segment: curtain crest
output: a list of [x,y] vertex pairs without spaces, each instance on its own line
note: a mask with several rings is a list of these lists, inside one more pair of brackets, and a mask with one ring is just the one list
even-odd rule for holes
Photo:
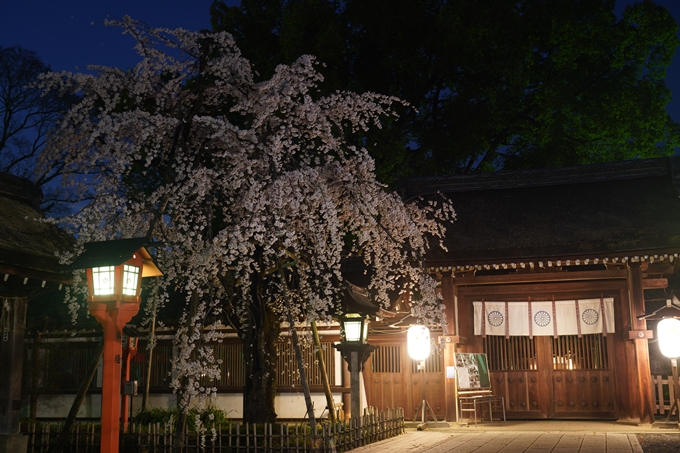
[[474,335],[531,336],[582,335],[600,333],[614,332],[614,317],[613,298],[593,298],[593,299],[537,301],[533,300],[516,302],[494,301],[474,301]]

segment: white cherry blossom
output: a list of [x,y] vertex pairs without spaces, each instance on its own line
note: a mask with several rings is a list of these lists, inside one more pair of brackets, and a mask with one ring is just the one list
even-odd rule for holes
[[[217,321],[234,326],[243,341],[250,382],[244,399],[267,387],[275,359],[268,351],[280,328],[271,326],[286,318],[284,297],[291,297],[290,313],[297,322],[328,321],[342,309],[338,303],[344,283],[342,264],[350,256],[361,257],[371,277],[369,287],[378,304],[390,304],[389,295],[400,289],[417,295],[411,299],[412,314],[425,324],[441,323],[443,309],[434,280],[424,272],[423,260],[431,243],[439,247],[446,223],[455,217],[448,202],[407,204],[376,180],[373,158],[360,145],[362,132],[380,125],[398,99],[371,93],[340,92],[320,97],[316,88],[323,81],[313,56],[303,56],[289,66],[279,66],[270,81],[256,82],[251,68],[228,33],[195,33],[184,30],[151,29],[128,18],[113,23],[135,38],[141,61],[129,71],[104,67],[94,68],[94,74],[50,73],[41,80],[43,88],[81,96],[51,135],[44,166],[62,157],[68,167],[65,175],[81,175],[64,181],[94,196],[80,211],[60,221],[74,232],[80,243],[107,239],[146,236],[161,244],[154,251],[164,277],[158,285],[154,306],[170,304],[169,291],[180,293],[187,304],[175,337],[180,351],[176,359],[173,384],[185,403],[200,394],[214,394],[216,389],[201,386],[201,377],[217,375],[216,359],[204,345],[219,339]],[[265,414],[245,414],[246,420],[258,421],[273,414],[273,398],[271,407],[252,406]]]

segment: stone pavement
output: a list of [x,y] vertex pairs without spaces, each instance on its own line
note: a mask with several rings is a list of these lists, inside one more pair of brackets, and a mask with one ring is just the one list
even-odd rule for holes
[[408,431],[399,437],[351,450],[355,452],[390,452],[465,453],[546,453],[643,453],[635,434],[615,433],[581,433],[501,432],[487,431],[470,433],[421,431]]
[[516,422],[479,424],[477,428],[455,426],[451,428],[441,428],[418,431],[412,428],[407,428],[407,432],[400,436],[352,450],[357,453],[363,452],[380,453],[416,452],[439,453],[545,453],[643,453],[635,433],[647,432],[662,433],[677,433],[680,443],[680,431],[676,429],[664,429],[607,422],[531,421],[533,422]]

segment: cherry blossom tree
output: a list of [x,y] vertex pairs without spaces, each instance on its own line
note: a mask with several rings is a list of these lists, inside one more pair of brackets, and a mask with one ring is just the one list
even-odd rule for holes
[[43,77],[42,88],[64,94],[77,94],[80,98],[51,135],[44,164],[54,161],[65,162],[71,173],[87,176],[64,181],[93,191],[97,196],[78,212],[62,220],[82,242],[144,235],[160,244],[154,252],[164,275],[158,297],[167,302],[170,290],[181,293],[187,302],[176,337],[180,352],[175,362],[175,386],[184,407],[197,395],[214,393],[215,389],[200,387],[200,376],[218,373],[210,348],[200,347],[218,339],[221,324],[231,324],[243,342],[245,360],[244,421],[271,422],[275,420],[275,341],[283,329],[315,321],[327,321],[342,308],[337,306],[344,283],[342,263],[348,256],[361,257],[370,273],[369,289],[379,303],[388,304],[388,294],[398,288],[412,293],[412,314],[428,325],[442,322],[442,306],[433,280],[423,271],[422,262],[432,240],[438,245],[454,213],[448,203],[433,201],[406,204],[376,180],[373,160],[362,145],[362,134],[393,114],[391,107],[398,99],[370,93],[339,92],[323,97],[316,91],[322,80],[313,57],[304,55],[292,64],[279,66],[270,80],[256,83],[250,66],[228,34],[147,28],[127,17],[115,23],[134,38],[142,61],[129,71],[99,66],[94,74],[52,73]]

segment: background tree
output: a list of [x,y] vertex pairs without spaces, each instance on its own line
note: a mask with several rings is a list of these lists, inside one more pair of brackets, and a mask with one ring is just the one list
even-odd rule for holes
[[33,85],[37,80],[38,75],[51,69],[43,63],[36,53],[18,46],[10,47],[0,47],[0,171],[29,179],[38,187],[43,190],[43,199],[42,208],[53,215],[63,211],[64,207],[61,203],[73,201],[68,195],[50,183],[61,174],[64,162],[53,162],[50,167],[36,168],[38,157],[43,148],[49,129],[72,102],[71,97],[62,97],[55,93],[43,96],[41,90]]
[[391,116],[395,98],[368,93],[339,92],[324,96],[318,92],[322,79],[311,56],[302,56],[290,65],[279,65],[269,79],[256,83],[249,64],[228,34],[148,29],[127,18],[120,25],[135,38],[142,61],[130,71],[101,67],[96,75],[60,73],[43,77],[42,86],[53,92],[82,94],[50,137],[45,158],[65,162],[67,174],[87,174],[88,178],[64,178],[64,182],[95,191],[95,198],[79,212],[62,220],[82,242],[147,235],[163,244],[155,251],[164,275],[161,287],[161,298],[175,291],[184,297],[186,306],[176,338],[180,351],[175,363],[175,385],[184,406],[196,395],[215,392],[200,386],[201,375],[215,376],[214,356],[200,345],[217,339],[220,322],[232,324],[243,343],[245,360],[244,421],[269,423],[275,419],[275,341],[280,334],[280,319],[288,319],[291,330],[298,323],[329,319],[340,308],[336,304],[345,285],[342,268],[345,257],[360,256],[369,270],[370,287],[378,302],[385,304],[400,280],[412,294],[413,315],[427,324],[440,322],[442,308],[434,281],[419,267],[431,239],[441,238],[453,212],[448,204],[407,205],[375,179],[373,160],[365,149],[353,145],[355,139]]
[[388,183],[394,176],[439,174],[559,166],[668,155],[680,144],[680,128],[664,110],[671,94],[664,82],[665,72],[678,44],[677,25],[666,9],[648,0],[626,8],[619,20],[614,13],[615,0],[344,0],[243,0],[239,7],[229,7],[217,0],[211,6],[212,29],[230,31],[263,79],[270,76],[277,63],[289,63],[303,53],[313,54],[328,65],[321,69],[331,89],[367,90],[400,97],[413,105],[384,129],[371,132],[365,143],[377,162],[379,178]]

